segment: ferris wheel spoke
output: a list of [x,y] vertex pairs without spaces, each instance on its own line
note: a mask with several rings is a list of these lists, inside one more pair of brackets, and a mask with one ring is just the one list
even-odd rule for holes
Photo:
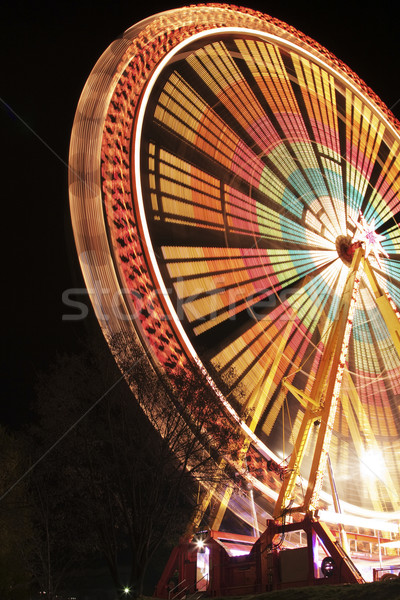
[[[234,247],[240,246],[247,239],[246,246],[258,245],[266,248],[281,245],[294,248],[318,248],[335,250],[335,234],[331,231],[329,219],[317,219],[310,210],[303,221],[303,208],[292,203],[290,210],[281,201],[278,205],[279,191],[285,191],[272,176],[265,180],[266,186],[261,186],[259,192],[253,191],[251,196],[240,191],[235,180],[235,186],[223,184],[222,181],[200,168],[163,150],[156,152],[155,146],[151,153],[150,183],[148,191],[154,199],[149,214],[154,239],[160,245],[168,243],[168,236],[173,238],[174,242],[200,236],[202,230],[208,231],[207,245],[218,244],[218,239],[225,235],[225,243]],[[314,202],[313,210],[321,211],[321,204]],[[189,228],[193,228],[193,233],[189,232]],[[328,214],[326,207],[324,214]]]
[[[310,211],[311,198],[324,197],[332,206],[333,210],[326,210],[326,223],[336,229],[340,228],[339,220],[343,221],[343,211],[337,203],[337,194],[342,198],[337,163],[327,161],[327,156],[320,156],[308,136],[293,91],[287,92],[292,99],[293,118],[297,125],[296,137],[303,133],[303,141],[296,143],[281,142],[285,135],[293,137],[294,133],[287,123],[284,134],[280,125],[277,132],[271,123],[268,127],[274,133],[272,138],[280,142],[266,154],[264,142],[249,144],[243,143],[243,130],[237,130],[238,120],[226,122],[211,107],[204,104],[196,90],[174,71],[164,88],[154,113],[155,120],[171,131],[170,140],[179,135],[184,145],[188,139],[193,140],[192,149],[188,148],[186,153],[189,157],[194,148],[203,150],[204,156],[200,163],[211,159],[224,169],[229,162],[230,147],[235,146],[237,155],[230,164],[234,167],[234,177],[238,182],[243,177],[251,187],[252,195],[259,190],[270,192],[272,179],[276,180],[275,186],[286,186],[286,197],[283,201],[283,207],[292,212],[297,203],[299,207],[297,211],[301,217],[305,206]],[[196,56],[198,71],[213,89],[213,93],[219,93],[219,103],[228,102],[223,93],[221,81],[216,77],[220,75],[218,68],[210,84],[210,66],[206,69],[200,59]],[[251,93],[243,77],[236,73],[237,87],[243,97],[241,102],[243,106]],[[202,112],[208,116],[196,125],[193,116],[193,108],[202,102]],[[220,134],[218,153],[212,152],[207,140],[212,140],[218,130]],[[230,117],[239,116],[242,122],[248,109],[241,113],[229,99]],[[259,106],[259,116],[265,132],[267,117]],[[180,111],[179,121],[173,114],[179,104]],[[240,165],[244,162],[251,167],[251,173]],[[247,128],[255,119],[248,117]],[[271,91],[264,91],[269,99]],[[288,79],[285,85],[290,87]],[[234,108],[235,116],[231,115]],[[321,175],[322,162],[324,167]],[[318,202],[317,209],[321,206]]]
[[266,250],[258,248],[230,248],[186,247],[175,246],[162,248],[167,280],[171,281],[168,287],[172,291],[194,335],[204,342],[209,333],[217,338],[226,334],[227,327],[232,332],[238,327],[243,328],[246,322],[250,323],[264,318],[287,299],[295,296],[303,284],[305,278],[313,277],[317,273],[323,272],[332,261],[332,253],[311,251]]
[[[220,371],[222,378],[229,381],[232,386],[245,385],[246,389],[252,390],[268,370],[272,357],[284,334],[287,323],[292,322],[293,328],[290,338],[284,348],[279,374],[282,379],[282,368],[286,375],[299,369],[303,361],[316,353],[316,340],[320,340],[318,330],[323,315],[332,313],[335,302],[326,275],[326,279],[320,274],[308,279],[300,289],[294,289],[262,318],[256,315],[254,321],[247,319],[245,328],[242,321],[235,336],[235,327],[231,328],[230,334],[223,348],[216,346],[212,361],[216,369]],[[329,328],[329,319],[325,316],[325,327]],[[331,274],[336,279],[336,273]]]

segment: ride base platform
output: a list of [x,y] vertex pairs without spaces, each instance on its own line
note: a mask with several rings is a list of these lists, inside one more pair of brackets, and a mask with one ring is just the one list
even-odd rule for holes
[[[364,583],[364,579],[352,561],[326,525],[317,519],[306,515],[301,521],[283,524],[273,520],[268,520],[266,530],[259,538],[218,531],[201,532],[188,541],[183,542],[174,548],[155,591],[155,596],[159,598],[180,599],[189,597],[198,593],[209,597],[253,594],[293,587],[303,587],[307,586]],[[305,534],[306,544],[293,548],[285,548],[282,543],[283,535],[297,531]]]

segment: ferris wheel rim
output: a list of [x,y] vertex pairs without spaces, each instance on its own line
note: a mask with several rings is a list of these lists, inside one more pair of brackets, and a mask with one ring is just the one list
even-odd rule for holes
[[[380,107],[374,105],[374,110],[377,110],[380,114],[381,112],[380,116],[384,118],[388,126],[397,133],[397,130],[395,126],[386,115],[383,115],[382,111]],[[200,36],[199,37],[203,36],[206,37],[209,35],[212,30],[208,30],[198,35]],[[183,42],[182,43],[182,47],[183,47],[187,44],[193,39],[189,37],[188,39]],[[225,34],[226,32],[227,34],[227,29],[222,27],[220,31],[220,29],[216,29],[214,30],[218,33],[223,30]],[[370,104],[374,102],[373,101],[369,96],[366,98]],[[351,84],[357,89],[357,93],[361,93],[359,89],[360,88],[357,88],[356,84]],[[348,85],[349,82],[341,72],[341,75],[345,80]],[[256,32],[257,36],[261,35],[259,31]],[[243,28],[239,28],[240,31],[243,31]],[[168,56],[168,53],[165,57],[166,60]],[[314,61],[316,59],[314,55],[313,56]],[[140,169],[138,169],[138,173],[140,173]],[[126,62],[129,63],[129,60]],[[256,436],[252,437],[256,438]],[[254,442],[256,441],[254,438]]]

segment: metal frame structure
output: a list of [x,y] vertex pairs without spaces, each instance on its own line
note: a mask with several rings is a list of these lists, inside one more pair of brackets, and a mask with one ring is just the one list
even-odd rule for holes
[[[289,384],[291,391],[299,396],[306,404],[306,411],[294,447],[288,467],[288,474],[282,485],[274,513],[275,520],[284,514],[296,512],[304,513],[315,512],[318,507],[319,495],[322,485],[329,448],[331,433],[336,413],[339,394],[344,372],[350,333],[352,327],[354,308],[357,298],[360,280],[359,270],[361,265],[367,277],[375,296],[378,307],[385,321],[397,352],[400,357],[400,324],[398,312],[378,282],[362,247],[356,247],[350,267],[337,317],[330,334],[310,396],[306,395]],[[318,422],[318,434],[313,455],[313,459],[306,493],[302,506],[292,505],[294,489],[306,448],[311,426]]]
[[[222,4],[210,4],[165,11],[131,27],[100,57],[82,93],[73,128],[70,151],[70,200],[75,239],[84,277],[98,319],[107,339],[119,334],[138,343],[154,369],[170,377],[195,368],[218,401],[221,414],[229,419],[234,434],[241,430],[240,458],[218,455],[216,465],[235,473],[266,501],[255,510],[253,491],[246,493],[246,510],[242,510],[242,496],[232,497],[233,485],[204,484],[204,503],[197,516],[199,521],[214,494],[213,527],[218,530],[228,503],[238,517],[262,531],[266,516],[275,506],[274,519],[296,512],[315,513],[321,490],[325,463],[337,409],[341,380],[345,383],[340,409],[346,420],[346,446],[343,463],[338,445],[331,444],[332,460],[348,469],[350,453],[361,455],[366,440],[378,447],[379,436],[393,441],[384,475],[385,501],[374,494],[373,485],[366,482],[362,491],[351,489],[350,510],[398,511],[400,505],[396,484],[400,477],[395,458],[400,421],[395,398],[400,392],[400,364],[393,354],[400,354],[399,313],[381,284],[384,277],[397,306],[400,302],[399,165],[400,124],[383,103],[356,74],[326,49],[286,23],[250,9]],[[364,342],[370,340],[369,361],[350,375],[344,366],[361,268],[369,283],[360,313],[363,320],[369,306],[379,307],[379,335],[388,328],[396,352],[377,345],[373,325],[359,330]],[[384,246],[395,260],[371,266],[367,250],[348,244],[346,252],[355,251],[343,291],[346,270],[336,254],[335,236],[347,237],[360,210],[388,236]],[[311,432],[317,434],[306,496],[299,502],[294,491]],[[300,428],[288,467],[277,443],[281,425],[287,443],[296,426]],[[361,397],[365,375],[375,377],[384,358],[388,365],[385,381],[371,383],[371,396]],[[378,390],[379,402],[371,424],[368,401]],[[290,433],[281,420],[289,396]]]

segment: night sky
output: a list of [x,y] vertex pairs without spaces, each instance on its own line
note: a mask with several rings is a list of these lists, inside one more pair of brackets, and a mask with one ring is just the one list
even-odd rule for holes
[[[72,352],[85,328],[82,322],[63,321],[62,315],[72,311],[63,305],[62,298],[64,290],[83,286],[75,254],[69,217],[67,171],[69,140],[75,111],[81,91],[94,64],[109,44],[126,29],[143,18],[165,9],[183,6],[185,2],[169,2],[57,0],[24,2],[16,0],[1,8],[1,101],[0,110],[2,143],[1,160],[1,180],[3,244],[3,310],[2,401],[0,405],[0,423],[14,425],[29,418],[28,409],[32,400],[35,374],[45,368],[58,352]],[[250,0],[242,4],[286,21],[318,41],[351,67],[400,118],[399,37],[398,29],[399,15],[388,0],[375,3],[375,12],[371,11],[370,4],[357,1],[321,2],[316,3],[295,1],[257,2]]]

